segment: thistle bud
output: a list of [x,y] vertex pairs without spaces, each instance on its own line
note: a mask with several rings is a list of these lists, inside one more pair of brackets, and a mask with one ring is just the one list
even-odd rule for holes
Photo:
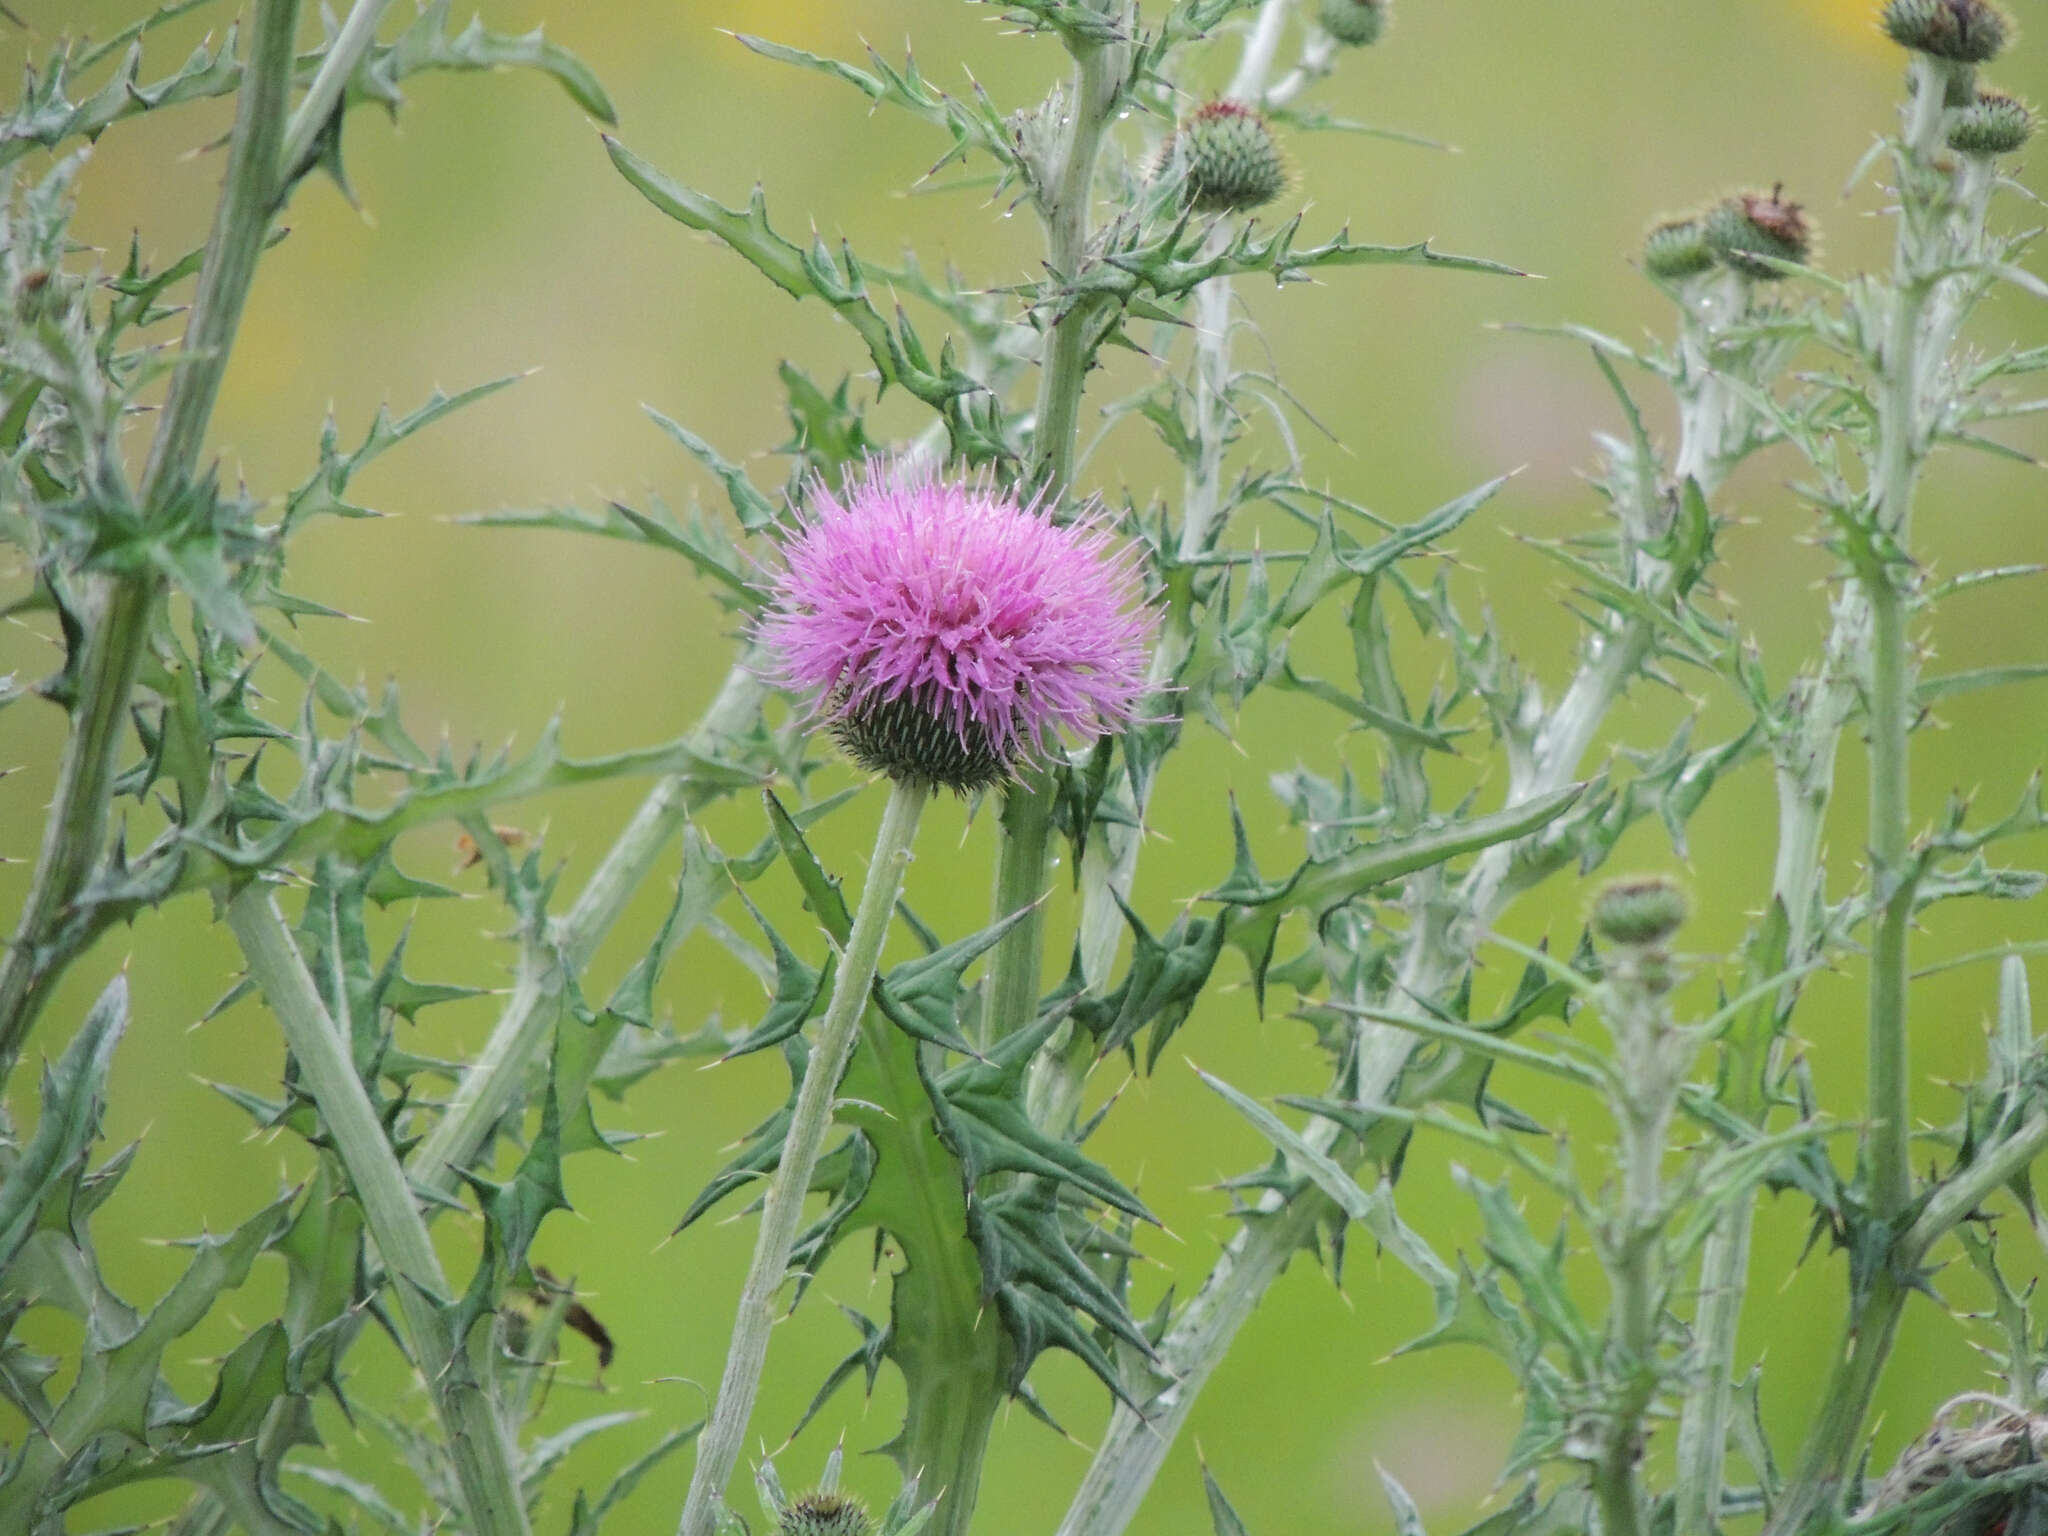
[[1272,201],[1285,188],[1287,177],[1285,162],[1269,125],[1252,109],[1232,101],[1216,101],[1200,108],[1177,129],[1162,151],[1161,172],[1180,179],[1183,195],[1198,210],[1209,212],[1246,212]]
[[1701,219],[1689,216],[1659,223],[1651,229],[1645,239],[1642,258],[1644,270],[1652,277],[1664,281],[1682,281],[1710,270],[1715,266],[1715,256]]
[[1677,884],[1661,876],[1632,877],[1610,883],[1595,898],[1590,923],[1597,937],[1614,945],[1642,949],[1660,948],[1680,929],[1688,914],[1688,902]]
[[1995,58],[2009,42],[2013,27],[2003,12],[1988,0],[1888,0],[1880,22],[1887,36],[1903,47],[1954,63],[1979,64]]
[[1772,280],[1782,276],[1767,261],[1805,263],[1812,249],[1813,229],[1800,204],[1781,198],[1782,187],[1774,187],[1770,193],[1743,192],[1725,200],[1707,214],[1704,225],[1705,241],[1718,259],[1742,275],[1761,280]]
[[1321,0],[1319,15],[1320,25],[1338,42],[1348,46],[1367,46],[1377,42],[1384,33],[1390,20],[1391,10],[1390,0]]
[[864,1507],[856,1500],[838,1493],[816,1492],[799,1497],[784,1507],[780,1519],[778,1536],[872,1536],[873,1524]]
[[2034,116],[2030,108],[2015,97],[1993,91],[1980,91],[1974,103],[1958,114],[1948,129],[1948,145],[1956,152],[1967,155],[1992,156],[2013,153],[2024,145],[2033,132]]

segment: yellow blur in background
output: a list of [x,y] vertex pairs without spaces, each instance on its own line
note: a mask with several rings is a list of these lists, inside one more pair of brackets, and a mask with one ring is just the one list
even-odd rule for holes
[[[610,171],[594,126],[544,77],[421,77],[395,127],[370,108],[349,118],[346,156],[360,211],[323,180],[302,187],[254,291],[211,440],[228,473],[273,496],[310,472],[324,412],[358,438],[376,409],[514,372],[534,376],[395,452],[353,489],[387,521],[319,524],[295,545],[291,587],[367,621],[310,627],[309,646],[341,676],[400,680],[415,736],[529,743],[555,711],[578,755],[669,739],[691,722],[726,667],[731,639],[715,606],[676,562],[566,535],[473,530],[451,520],[477,510],[719,495],[641,413],[649,403],[778,483],[783,358],[829,385],[865,364],[850,334],[656,213]],[[1292,144],[1307,237],[1435,243],[1543,273],[1543,282],[1370,269],[1283,291],[1239,284],[1283,380],[1338,441],[1301,427],[1308,477],[1403,520],[1509,468],[1524,472],[1458,539],[1469,594],[1483,593],[1526,664],[1554,690],[1569,668],[1575,634],[1552,571],[1514,539],[1592,529],[1599,508],[1576,474],[1620,414],[1583,348],[1494,327],[1575,319],[1624,338],[1668,330],[1667,305],[1628,265],[1648,221],[1737,186],[1781,183],[1820,217],[1826,267],[1842,275],[1885,262],[1889,230],[1867,188],[1842,202],[1841,181],[1892,112],[1902,70],[1863,0],[1400,0],[1396,28],[1320,90],[1332,113],[1444,139],[1456,155],[1337,134]],[[592,65],[620,107],[619,137],[653,163],[730,204],[762,181],[781,229],[841,235],[880,260],[907,248],[992,286],[1033,274],[1042,254],[1033,220],[972,190],[904,195],[945,146],[925,128],[743,50],[725,28],[853,57],[865,38],[957,89],[966,66],[1005,109],[1033,104],[1059,72],[1058,51],[957,0],[485,0],[494,28],[547,30]],[[1148,1536],[1205,1530],[1196,1444],[1259,1536],[1329,1536],[1390,1528],[1372,1466],[1394,1471],[1444,1532],[1478,1513],[1520,1412],[1504,1369],[1478,1352],[1383,1358],[1427,1324],[1429,1298],[1357,1240],[1339,1293],[1306,1255],[1289,1270],[1211,1385],[1134,1530]],[[665,1238],[727,1144],[781,1101],[780,1066],[758,1059],[702,1073],[681,1065],[641,1087],[606,1123],[655,1134],[621,1160],[584,1155],[567,1174],[578,1214],[550,1219],[535,1258],[581,1284],[620,1348],[603,1381],[572,1340],[550,1413],[640,1409],[648,1419],[575,1453],[540,1528],[561,1528],[569,1496],[705,1405],[754,1229],[745,1219]],[[107,1136],[144,1148],[98,1228],[112,1281],[137,1301],[161,1292],[179,1258],[146,1242],[236,1222],[304,1167],[291,1141],[260,1142],[208,1080],[274,1091],[283,1046],[254,1004],[191,1027],[233,980],[233,949],[191,900],[109,937],[52,1002],[37,1047],[53,1052],[115,967],[129,966],[137,1016],[118,1060]],[[1165,1218],[1136,1310],[1197,1283],[1231,1229],[1213,1182],[1264,1161],[1258,1137],[1192,1078],[1183,1055],[1254,1093],[1318,1092],[1326,1081],[1302,1025],[1256,1013],[1232,961],[1153,1078],[1132,1082],[1092,1148]],[[1370,736],[1332,737],[1326,717],[1265,700],[1233,743],[1193,730],[1157,799],[1138,908],[1156,927],[1228,869],[1226,794],[1237,793],[1269,871],[1299,856],[1264,782],[1278,768],[1378,773]],[[227,113],[215,103],[116,125],[94,150],[75,233],[95,245],[174,257],[205,237]],[[1781,684],[1823,633],[1827,569],[1782,453],[1751,466],[1726,491],[1725,594]],[[1763,1417],[1789,1459],[1838,1328],[1840,1256],[1799,1257],[1806,1212],[1790,1199],[1763,1209],[1743,1358],[1767,1357]],[[1654,826],[1632,832],[1615,867],[1679,867],[1697,895],[1689,945],[1708,956],[1732,948],[1769,884],[1770,784],[1759,764],[1708,803],[1683,864]],[[1101,1390],[1069,1359],[1049,1356],[1037,1379],[1068,1440],[1018,1413],[997,1435],[978,1526],[995,1536],[1052,1530],[1106,1411]],[[2048,507],[2035,469],[1953,454],[1936,465],[1919,522],[1940,571],[2048,560]],[[2048,701],[2040,687],[1963,698],[1917,744],[1922,808],[1956,787],[2001,810],[2048,751]],[[865,1252],[846,1251],[776,1340],[756,1430],[773,1447],[854,1337],[829,1302],[885,1306]],[[479,898],[419,912],[407,966],[418,977],[503,985],[505,917],[442,837],[406,845],[406,864]],[[1983,1373],[1956,1321],[1916,1304],[1889,1376],[1877,1465]],[[1978,1074],[1993,972],[1976,966],[1925,983],[1916,998],[1922,1112],[1946,1120],[1955,1100],[1937,1083]],[[2048,656],[2039,587],[2002,582],[1942,613],[1934,635],[1942,671]],[[23,701],[1,716],[0,855],[32,857],[61,736],[55,709]],[[994,828],[948,807],[927,830],[909,894],[961,932],[976,924]],[[514,808],[575,886],[639,799],[628,783]],[[1860,981],[1819,978],[1796,1020],[1830,1104],[1861,1096]],[[764,1001],[752,976],[701,940],[670,969],[662,998],[686,1032],[710,1013],[745,1025]],[[134,18],[138,0],[10,0],[27,31],[0,26],[0,66]],[[1453,1149],[1423,1140],[1409,1156],[1400,1203],[1442,1252],[1472,1244],[1475,1222],[1447,1177]],[[894,1433],[895,1386],[886,1370],[871,1407],[851,1388],[782,1458],[785,1481],[806,1483],[836,1436],[867,1450]],[[1697,700],[1639,689],[1616,715],[1611,745],[1658,746],[1692,712],[1703,741],[1740,727],[1731,702],[1703,686]],[[1920,950],[1926,959],[2048,933],[2042,904],[1937,910]],[[1090,487],[1143,500],[1176,492],[1164,455],[1126,426],[1085,464]],[[1607,1129],[1591,1106],[1515,1080],[1506,1096],[1578,1137],[1581,1170],[1597,1170]],[[475,1048],[494,1016],[486,999],[430,1012],[407,1045],[450,1057]],[[1513,936],[1576,938],[1586,893],[1561,879],[1515,913]],[[613,1531],[672,1530],[688,1460],[650,1477]],[[415,1498],[382,1441],[331,1413],[325,1424],[350,1468]],[[1846,748],[1834,838],[1839,899],[1860,848],[1861,756]],[[598,995],[653,933],[667,893],[647,890],[596,969]],[[1988,340],[2048,341],[2042,305],[2009,291],[1978,322]],[[873,797],[827,823],[820,853],[856,870],[880,808]],[[2035,101],[2048,97],[2048,50],[2025,36],[1994,78]],[[144,76],[169,71],[225,5],[156,34]],[[0,673],[52,670],[49,647],[20,628],[0,635]],[[355,1366],[366,1402],[399,1388],[391,1351],[367,1338]],[[706,818],[727,849],[759,838],[759,809],[743,798]],[[279,1283],[262,1269],[221,1312],[261,1318]],[[450,1220],[436,1238],[465,1274],[478,1233]],[[923,424],[893,397],[872,413],[877,438]],[[28,865],[0,866],[0,914],[19,905]],[[1434,642],[1408,636],[1416,687],[1438,672]],[[852,1479],[885,1498],[895,1473],[869,1458]],[[1119,359],[1090,404],[1143,375]],[[2014,863],[2048,863],[2039,835],[2007,850]],[[817,947],[793,900],[770,916]],[[1219,86],[1235,59],[1226,42],[1202,73]],[[1942,1275],[1944,1294],[1979,1304],[1966,1279]],[[225,1316],[194,1354],[238,1336]]]

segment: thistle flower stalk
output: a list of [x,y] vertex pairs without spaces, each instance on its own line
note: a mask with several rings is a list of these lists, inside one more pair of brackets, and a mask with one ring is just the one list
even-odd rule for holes
[[925,781],[909,778],[893,781],[868,867],[868,875],[825,1015],[812,1043],[786,1141],[763,1204],[755,1248],[738,1304],[713,1412],[699,1438],[697,1456],[679,1527],[679,1536],[717,1536],[723,1492],[739,1460],[765,1362],[775,1305],[801,1225],[804,1198],[819,1156],[840,1079],[851,1056],[890,921],[912,854],[912,841],[931,788]]
[[[1909,870],[1911,819],[1909,770],[1914,678],[1910,633],[1911,575],[1879,556],[1852,559],[1855,598],[1868,608],[1867,691],[1870,791],[1867,840],[1872,880],[1881,900],[1873,916],[1869,967],[1867,1129],[1864,1150],[1874,1216],[1893,1224],[1912,1200],[1907,948],[1916,891]],[[1948,67],[1920,53],[1910,63],[1913,87],[1898,153],[1900,196],[1890,321],[1882,351],[1872,533],[1909,550],[1911,504],[1927,451],[1924,390],[1948,338],[1928,336],[1927,317],[1954,227],[1947,219],[1951,184],[1934,163],[1941,150]],[[1903,1270],[1890,1261],[1876,1266],[1866,1294],[1852,1299],[1845,1346],[1829,1379],[1795,1474],[1768,1529],[1769,1536],[1798,1533],[1840,1498],[1907,1296]]]

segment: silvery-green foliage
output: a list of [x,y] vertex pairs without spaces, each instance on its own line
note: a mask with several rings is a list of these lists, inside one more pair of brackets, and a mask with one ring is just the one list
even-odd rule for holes
[[[554,725],[522,756],[424,747],[385,693],[340,682],[320,621],[335,615],[289,583],[293,536],[318,517],[371,517],[351,483],[373,461],[506,380],[380,415],[356,436],[331,420],[305,480],[266,499],[222,486],[200,446],[255,266],[278,213],[318,169],[345,189],[349,107],[394,108],[420,74],[521,65],[608,122],[608,98],[581,64],[539,36],[457,27],[437,0],[380,39],[381,0],[322,18],[322,44],[295,54],[296,0],[258,0],[241,28],[164,72],[148,57],[155,24],[207,1],[175,0],[98,47],[65,45],[0,121],[0,537],[26,554],[7,613],[46,623],[64,648],[53,676],[0,682],[0,708],[34,694],[67,712],[70,736],[33,889],[0,966],[0,1063],[20,1058],[53,983],[110,927],[203,892],[223,911],[289,1049],[278,1096],[221,1089],[314,1171],[226,1235],[193,1242],[184,1276],[140,1307],[100,1275],[92,1217],[134,1150],[96,1150],[110,1057],[127,1017],[119,978],[46,1072],[37,1130],[0,1139],[0,1386],[28,1428],[0,1466],[0,1530],[54,1531],[100,1490],[149,1477],[193,1485],[181,1534],[417,1528],[391,1489],[344,1474],[323,1454],[315,1408],[334,1398],[478,1536],[522,1536],[550,1478],[585,1439],[621,1427],[611,1413],[542,1434],[532,1428],[566,1333],[609,1352],[575,1290],[529,1261],[541,1224],[566,1205],[562,1163],[620,1140],[592,1112],[666,1062],[774,1051],[789,1095],[679,1212],[681,1228],[775,1177],[797,1132],[830,1121],[784,1293],[797,1302],[850,1239],[900,1257],[803,1420],[848,1383],[899,1374],[905,1420],[889,1447],[903,1473],[884,1536],[960,1535],[974,1518],[980,1466],[1002,1406],[1046,1417],[1032,1370],[1048,1350],[1074,1355],[1102,1385],[1110,1419],[1061,1536],[1111,1536],[1127,1527],[1212,1372],[1281,1269],[1306,1250],[1340,1274],[1354,1225],[1428,1291],[1434,1325],[1409,1347],[1480,1345],[1517,1378],[1519,1490],[1474,1531],[1711,1535],[1761,1512],[1771,1533],[1959,1529],[1963,1517],[2039,1519],[2037,1328],[1988,1235],[1969,1223],[2003,1191],[2030,1211],[2048,1062],[2009,957],[1985,1074],[1917,1181],[1903,1156],[1907,930],[1940,901],[2027,898],[2042,878],[1991,861],[2042,827],[2040,783],[1988,817],[1957,799],[1923,832],[1905,791],[1912,730],[1945,699],[2041,674],[2038,659],[1937,678],[1917,676],[1916,628],[1931,605],[1995,571],[1932,585],[1912,557],[1914,481],[1939,446],[1998,450],[1983,426],[2036,405],[2002,391],[2048,365],[2038,352],[1965,351],[1958,334],[1988,293],[2042,290],[1994,232],[1996,159],[2031,124],[1951,56],[1987,0],[1894,0],[1886,24],[1950,49],[1916,58],[1901,134],[1878,149],[1898,193],[1899,248],[1890,276],[1836,280],[1808,266],[1811,232],[1782,192],[1739,194],[1654,231],[1644,259],[1673,308],[1666,339],[1629,346],[1589,326],[1558,333],[1589,352],[1626,429],[1600,440],[1592,481],[1602,516],[1581,536],[1531,545],[1563,577],[1582,625],[1562,679],[1535,676],[1434,555],[1501,489],[1490,481],[1397,519],[1308,479],[1294,445],[1299,416],[1279,368],[1244,361],[1232,285],[1244,278],[1369,282],[1380,265],[1513,278],[1507,263],[1188,198],[1174,170],[1193,82],[1236,66],[1210,117],[1299,132],[1408,133],[1340,122],[1310,96],[1388,7],[1191,0],[1015,0],[995,8],[1072,71],[1036,103],[877,54],[839,61],[747,35],[753,52],[910,116],[933,138],[934,176],[962,167],[1037,216],[1046,236],[999,284],[825,241],[608,137],[610,162],[636,192],[849,328],[870,369],[835,384],[784,365],[780,484],[757,485],[734,447],[649,409],[728,504],[532,508],[474,519],[615,540],[677,558],[732,615],[763,606],[762,575],[793,506],[884,454],[984,475],[1067,517],[1087,499],[1093,454],[1148,431],[1182,484],[1107,512],[1132,543],[1160,618],[1137,723],[990,797],[999,891],[985,924],[895,907],[919,952],[850,994],[860,1026],[844,1079],[808,1111],[803,1090],[836,975],[851,963],[855,896],[809,831],[867,791],[814,793],[824,745],[775,707],[750,651],[689,733],[599,760],[562,751]],[[1328,1073],[1274,1106],[1204,1076],[1273,1146],[1261,1166],[1226,1183],[1240,1219],[1199,1288],[1145,1305],[1132,1284],[1153,1220],[1132,1176],[1097,1157],[1087,1089],[1106,1062],[1151,1072],[1222,981],[1313,1027]],[[1501,916],[1532,894],[1602,869],[1630,828],[1653,822],[1679,856],[1704,798],[1735,772],[1772,773],[1781,846],[1770,876],[1729,898],[1760,914],[1708,1018],[1682,1015],[1663,887],[1614,894],[1570,953],[1514,951],[1516,985],[1497,1006],[1475,994],[1473,970]],[[1299,852],[1262,870],[1236,804],[1215,806],[1181,841],[1207,836],[1215,881],[1156,911],[1134,894],[1156,794],[1190,728],[1227,735],[1272,701],[1376,743],[1379,780],[1307,761],[1271,783]],[[78,144],[126,120],[233,93],[223,207],[207,247],[157,269],[72,248]],[[1852,1471],[1878,1372],[1905,1301],[1955,1240],[1993,1295],[1999,1406],[1964,1448],[1947,1424],[1866,1500]],[[1812,1208],[1817,1252],[1845,1249],[1846,1349],[1803,1447],[1768,1444],[1737,1353],[1749,1224],[1760,1191],[1790,1193]],[[515,971],[485,1047],[468,1063],[408,1052],[393,1027],[489,980],[419,979],[373,910],[450,890],[399,868],[393,844],[422,826],[457,827],[502,902]],[[1818,656],[1791,665],[1747,650],[1716,591],[1726,478],[1775,447],[1807,466],[1800,487],[1842,564]],[[1871,1103],[1822,1106],[1788,1042],[1802,981],[1837,956],[1871,952]],[[625,775],[653,781],[580,891],[491,814],[514,799]],[[219,1308],[265,1254],[288,1282],[197,1404],[161,1380],[163,1352]],[[657,1022],[666,970],[684,943],[723,944],[764,980],[759,1017],[727,1030],[686,994],[684,1033]],[[1399,1172],[1417,1148],[1458,1147],[1482,1233],[1475,1257],[1441,1252],[1400,1208]],[[1496,1091],[1495,1070],[1535,1071],[1612,1117],[1612,1169],[1555,1138]],[[1867,730],[1878,790],[1867,857],[1823,861],[1841,736]],[[754,1470],[772,1524],[793,1531],[860,1528],[835,1449],[816,1491]],[[1632,690],[1718,690],[1741,705],[1734,734],[1643,734]],[[649,880],[674,878],[674,899],[601,1003],[585,983],[592,956]],[[366,1324],[382,1322],[420,1373],[418,1394],[357,1401],[342,1363]],[[700,1425],[676,1426],[577,1496],[574,1536],[590,1536]],[[716,798],[762,790],[757,844],[717,849],[691,816]],[[481,1262],[450,1275],[427,1222],[472,1205],[482,1215]],[[38,1306],[84,1321],[69,1362],[36,1355],[12,1332]],[[721,1486],[753,1400],[721,1400],[703,1431],[705,1468]],[[1081,428],[1106,348],[1148,360],[1140,384]],[[1315,615],[1339,620],[1349,653],[1334,676],[1309,671],[1295,637]],[[869,406],[891,389],[928,412],[914,441],[877,441]],[[153,385],[165,403],[138,481],[122,424]],[[1040,988],[1045,909],[1071,903],[1076,942]],[[1451,796],[1453,758],[1489,759],[1499,803]],[[709,1487],[687,1533],[747,1528]],[[1645,1460],[1651,1425],[1677,1419],[1675,1472]],[[138,339],[188,305],[186,356]],[[1569,1281],[1575,1241],[1601,1269],[1604,1304]],[[1216,1536],[1249,1525],[1203,1470]],[[812,921],[779,931],[765,893],[799,896]],[[1401,1536],[1421,1536],[1420,1513],[1384,1480]],[[1680,428],[1661,445],[1645,402],[1667,395]],[[1538,1229],[1519,1196],[1538,1188],[1563,1215]],[[1604,1046],[1544,1032],[1598,1019]],[[1048,849],[1064,844],[1074,889],[1050,879]]]

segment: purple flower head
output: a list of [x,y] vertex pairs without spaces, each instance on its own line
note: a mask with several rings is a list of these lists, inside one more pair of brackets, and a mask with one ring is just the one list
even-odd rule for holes
[[756,631],[777,682],[811,699],[851,757],[868,769],[966,792],[992,787],[1056,751],[1062,738],[1089,741],[1128,722],[1143,687],[1152,616],[1138,605],[1139,583],[1132,555],[1116,552],[1110,530],[1090,518],[1063,526],[987,485],[961,484],[877,463],[839,494],[817,485]]

